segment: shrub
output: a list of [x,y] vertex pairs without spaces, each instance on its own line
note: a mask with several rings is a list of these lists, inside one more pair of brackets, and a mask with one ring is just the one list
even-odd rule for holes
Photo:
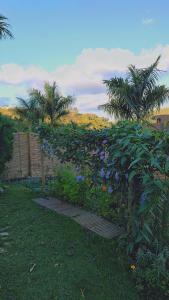
[[[116,218],[121,221],[125,230],[125,234],[121,236],[119,242],[126,249],[127,253],[135,263],[133,264],[138,264],[137,268],[140,272],[136,272],[138,280],[143,276],[141,281],[145,282],[150,290],[150,294],[154,293],[157,282],[156,272],[162,275],[158,278],[159,285],[163,286],[164,294],[167,294],[167,286],[164,279],[160,269],[159,261],[160,251],[159,255],[150,248],[155,239],[157,240],[160,246],[167,247],[169,237],[165,238],[168,231],[168,219],[169,203],[168,199],[169,183],[169,132],[161,132],[151,129],[150,125],[126,122],[122,122],[109,129],[105,129],[101,131],[95,130],[88,131],[83,128],[78,128],[73,126],[61,127],[43,136],[43,130],[41,130],[41,138],[45,137],[49,155],[58,155],[62,161],[71,162],[79,169],[82,175],[85,168],[90,170],[86,178],[90,182],[90,191],[87,192],[85,202],[91,207],[93,207],[103,215]],[[145,257],[149,252],[156,253],[153,257],[153,261],[150,272],[148,265],[143,269],[138,258],[142,250],[145,249]],[[167,264],[165,269],[168,270]]]
[[9,160],[10,160],[12,153],[13,131],[14,133],[14,122],[9,118],[2,115],[0,115],[0,176],[4,170],[5,166],[5,163]]
[[149,249],[144,248],[139,250],[137,254],[136,261],[136,267],[134,275],[136,281],[136,285],[138,289],[142,294],[144,298],[156,300],[161,299],[169,299],[169,288],[168,290],[169,282],[169,248],[166,246],[162,247],[162,245],[157,241],[151,245]]
[[[128,253],[135,253],[141,244],[151,244],[154,235],[160,237],[165,231],[163,219],[169,186],[168,180],[166,179],[169,174],[169,158],[168,153],[169,137],[169,133],[158,132],[139,124],[124,122],[112,127],[111,129],[106,129],[101,131],[87,130],[71,126],[65,128],[61,127],[47,136],[47,140],[52,148],[52,152],[60,157],[62,161],[66,161],[71,162],[77,166],[82,174],[84,168],[88,167],[90,171],[89,177],[92,182],[93,186],[100,188],[109,190],[112,198],[114,194],[120,196],[116,209],[119,213],[119,217],[123,217],[123,224],[126,230],[125,238]],[[163,174],[164,179],[158,178],[157,173]]]
[[86,184],[84,180],[79,180],[78,182],[78,177],[73,170],[69,167],[61,167],[56,173],[56,180],[52,184],[50,188],[51,192],[55,195],[59,196],[66,200],[67,200],[71,203],[82,205],[84,204],[85,193],[86,189]]

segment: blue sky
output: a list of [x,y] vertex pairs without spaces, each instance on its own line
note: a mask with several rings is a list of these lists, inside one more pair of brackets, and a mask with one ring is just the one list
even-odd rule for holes
[[161,67],[166,70],[164,81],[168,84],[169,56],[169,20],[168,16],[169,4],[168,0],[155,1],[115,0],[50,0],[46,1],[34,0],[25,1],[13,0],[5,0],[1,5],[1,13],[8,17],[11,24],[15,39],[0,41],[0,104],[15,105],[17,96],[26,96],[27,89],[34,87],[42,88],[44,80],[52,81],[56,79],[63,93],[71,93],[77,97],[77,107],[82,111],[97,112],[97,105],[106,101],[105,90],[101,80],[110,77],[117,73],[124,72],[128,64],[133,63],[139,66],[149,65],[161,52],[162,56]]

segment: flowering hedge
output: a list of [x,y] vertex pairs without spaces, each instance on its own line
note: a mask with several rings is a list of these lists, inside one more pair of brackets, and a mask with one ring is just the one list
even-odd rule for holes
[[126,122],[122,122],[109,129],[105,129],[100,131],[81,128],[74,125],[58,127],[57,129],[51,129],[46,126],[39,128],[40,135],[44,142],[43,147],[46,152],[50,155],[56,155],[60,158],[62,162],[70,162],[74,164],[78,171],[78,180],[82,179],[84,175],[90,177],[91,186],[97,186],[103,191],[108,192],[111,196],[118,192],[119,196],[117,205],[119,213],[123,215],[123,225],[125,232],[121,238],[121,242],[126,245],[127,251],[135,260],[141,248],[149,250],[154,240],[160,241],[161,244],[166,244],[166,237],[168,234],[168,199],[169,183],[168,179],[169,175],[169,133],[154,130],[145,124],[141,124]]
[[[75,126],[58,127],[57,130],[41,127],[39,131],[42,138],[46,138],[43,147],[47,151],[49,155],[56,155],[60,158],[62,162],[73,162],[79,171],[79,176],[83,176],[83,171],[87,166],[90,170],[90,176],[94,185],[99,185],[104,190],[112,193],[117,190],[121,192],[121,199],[119,199],[119,206],[123,205],[126,209],[124,214],[126,229],[130,236],[133,225],[133,216],[137,212],[140,222],[135,229],[136,240],[140,243],[142,241],[150,242],[152,235],[151,225],[158,224],[160,226],[158,213],[154,213],[158,205],[166,201],[166,195],[169,185],[166,179],[169,175],[169,133],[155,131],[142,125],[124,122],[112,127],[111,129],[107,129],[100,131],[91,131]],[[144,220],[150,219],[148,216],[151,214],[151,221],[147,223],[141,220],[144,213]],[[160,179],[157,175],[159,172],[164,178]],[[156,225],[153,229],[155,231]]]

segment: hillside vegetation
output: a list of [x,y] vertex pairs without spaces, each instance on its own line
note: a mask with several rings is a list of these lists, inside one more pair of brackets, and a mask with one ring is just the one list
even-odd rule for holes
[[[100,117],[95,114],[87,113],[80,113],[77,111],[72,111],[67,115],[65,116],[60,119],[60,122],[64,124],[67,124],[72,122],[78,124],[78,125],[89,124],[89,128],[96,128],[96,129],[108,127],[111,125],[111,122],[106,119],[107,118]],[[15,109],[10,107],[0,107],[0,113],[7,116],[11,117],[13,119],[18,119],[19,117],[15,111]]]

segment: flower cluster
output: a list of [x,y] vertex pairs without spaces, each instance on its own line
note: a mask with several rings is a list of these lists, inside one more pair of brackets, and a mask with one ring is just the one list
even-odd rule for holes
[[54,155],[54,151],[51,144],[50,144],[45,140],[44,140],[42,145],[41,146],[41,150],[46,153],[49,157],[53,157]]
[[78,175],[76,178],[76,180],[78,183],[84,181],[85,179],[85,177],[81,175]]

